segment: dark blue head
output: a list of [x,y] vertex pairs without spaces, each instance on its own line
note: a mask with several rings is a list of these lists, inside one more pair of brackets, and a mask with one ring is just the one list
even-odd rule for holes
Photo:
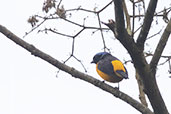
[[97,53],[93,58],[93,61],[90,63],[95,63],[96,64],[107,55],[111,55],[109,53],[105,52],[101,52]]

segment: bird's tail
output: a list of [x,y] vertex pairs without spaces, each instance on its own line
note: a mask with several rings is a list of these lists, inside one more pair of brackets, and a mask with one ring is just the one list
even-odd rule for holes
[[119,76],[123,78],[128,79],[128,74],[125,72],[121,70],[117,70],[116,73],[120,75]]

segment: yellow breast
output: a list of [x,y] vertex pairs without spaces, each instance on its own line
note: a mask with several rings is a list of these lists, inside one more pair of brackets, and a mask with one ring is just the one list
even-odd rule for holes
[[112,82],[115,83],[120,81],[124,78],[117,77],[119,76],[113,76],[115,75],[111,76],[110,76],[103,72],[98,69],[98,64],[96,64],[96,70],[100,77],[104,79],[106,81]]

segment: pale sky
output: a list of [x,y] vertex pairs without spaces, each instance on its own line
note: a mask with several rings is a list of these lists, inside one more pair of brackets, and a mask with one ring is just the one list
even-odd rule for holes
[[[84,81],[72,77],[68,74],[61,71],[57,74],[58,69],[44,61],[32,55],[24,49],[14,43],[1,34],[0,35],[0,50],[1,54],[0,65],[0,92],[1,90],[0,99],[0,113],[5,114],[69,114],[91,114],[95,113],[102,114],[112,114],[116,113],[123,114],[128,112],[131,114],[139,114],[139,112],[129,105],[121,100]],[[0,6],[0,15],[1,13],[0,23],[21,38],[32,28],[27,22],[27,19],[34,14],[41,14],[42,5],[44,0],[34,1],[36,0],[2,0]],[[66,60],[71,52],[72,39],[49,33],[49,34],[38,33],[36,31],[24,38],[24,40],[34,45],[38,48],[60,61]],[[95,53],[102,51],[103,46],[100,37],[100,33],[98,32],[93,35],[89,31],[85,31],[76,39],[75,50],[75,56],[82,60],[83,63],[88,71],[87,73],[101,80],[102,80],[97,74],[95,70],[95,65],[90,64],[91,60]],[[171,88],[170,86],[171,80],[168,73],[168,63],[162,67],[160,65],[157,75],[157,79],[161,93],[164,99],[168,109],[171,113]],[[120,84],[120,90],[125,93],[138,100],[138,89],[135,78],[133,66],[130,62],[126,65],[129,75],[129,80],[123,80]],[[113,55],[117,57],[122,61],[131,59],[124,49],[115,38],[115,41],[111,33],[105,33],[106,43],[111,50]],[[102,2],[97,4],[94,3],[95,0],[91,3],[83,0],[76,0],[73,2],[68,2],[67,0],[63,0],[64,7],[67,9],[76,7],[83,3],[82,7],[88,9],[93,9],[94,6],[100,7],[110,2],[110,0],[102,0]],[[66,24],[59,20],[59,23],[54,21],[50,22],[40,27],[41,29],[52,26],[67,33],[75,34],[69,29],[62,28],[68,24]],[[111,7],[105,11],[107,12],[101,13],[102,21],[107,22],[108,19],[114,18],[113,14],[109,13]],[[84,70],[76,60],[72,58],[67,64],[68,65],[84,72]],[[153,51],[161,35],[161,34],[153,41],[148,41],[149,46],[145,49]],[[80,13],[78,18],[76,11],[71,19],[82,23],[81,17],[84,17],[84,14]],[[87,25],[91,25],[95,24],[93,18],[94,20],[95,15],[91,14],[87,20]],[[167,55],[171,54],[170,46],[171,40],[168,41],[167,48],[163,53]],[[163,21],[159,27],[164,27]],[[115,87],[117,84],[108,83]],[[169,7],[168,1],[170,0],[164,0],[167,4]],[[158,31],[158,29],[153,28],[153,31]],[[161,4],[159,7],[164,8]]]

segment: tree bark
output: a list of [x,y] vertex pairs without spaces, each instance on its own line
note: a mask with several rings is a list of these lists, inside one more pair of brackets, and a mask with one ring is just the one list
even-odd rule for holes
[[156,74],[156,68],[160,58],[165,47],[170,35],[171,31],[171,20],[170,20],[162,35],[160,40],[155,51],[152,59],[150,63],[150,67],[151,67],[153,73]]
[[136,70],[137,68],[138,74],[139,74],[144,86],[144,90],[147,95],[150,102],[153,108],[155,114],[169,114],[169,113],[166,106],[164,101],[159,90],[156,80],[155,75],[152,71],[151,67],[150,66],[147,62],[146,60],[143,52],[144,48],[144,43],[148,34],[153,19],[153,15],[157,4],[157,0],[151,0],[148,7],[147,12],[145,16],[144,23],[141,31],[138,38],[137,43],[135,43],[134,39],[132,39],[125,29],[125,23],[124,19],[122,1],[120,0],[112,0],[114,1],[115,15],[116,25],[110,25],[113,23],[108,24],[110,28],[111,27],[117,27],[115,28],[111,28],[116,35],[117,33],[116,37],[127,50],[131,57],[135,67]]

